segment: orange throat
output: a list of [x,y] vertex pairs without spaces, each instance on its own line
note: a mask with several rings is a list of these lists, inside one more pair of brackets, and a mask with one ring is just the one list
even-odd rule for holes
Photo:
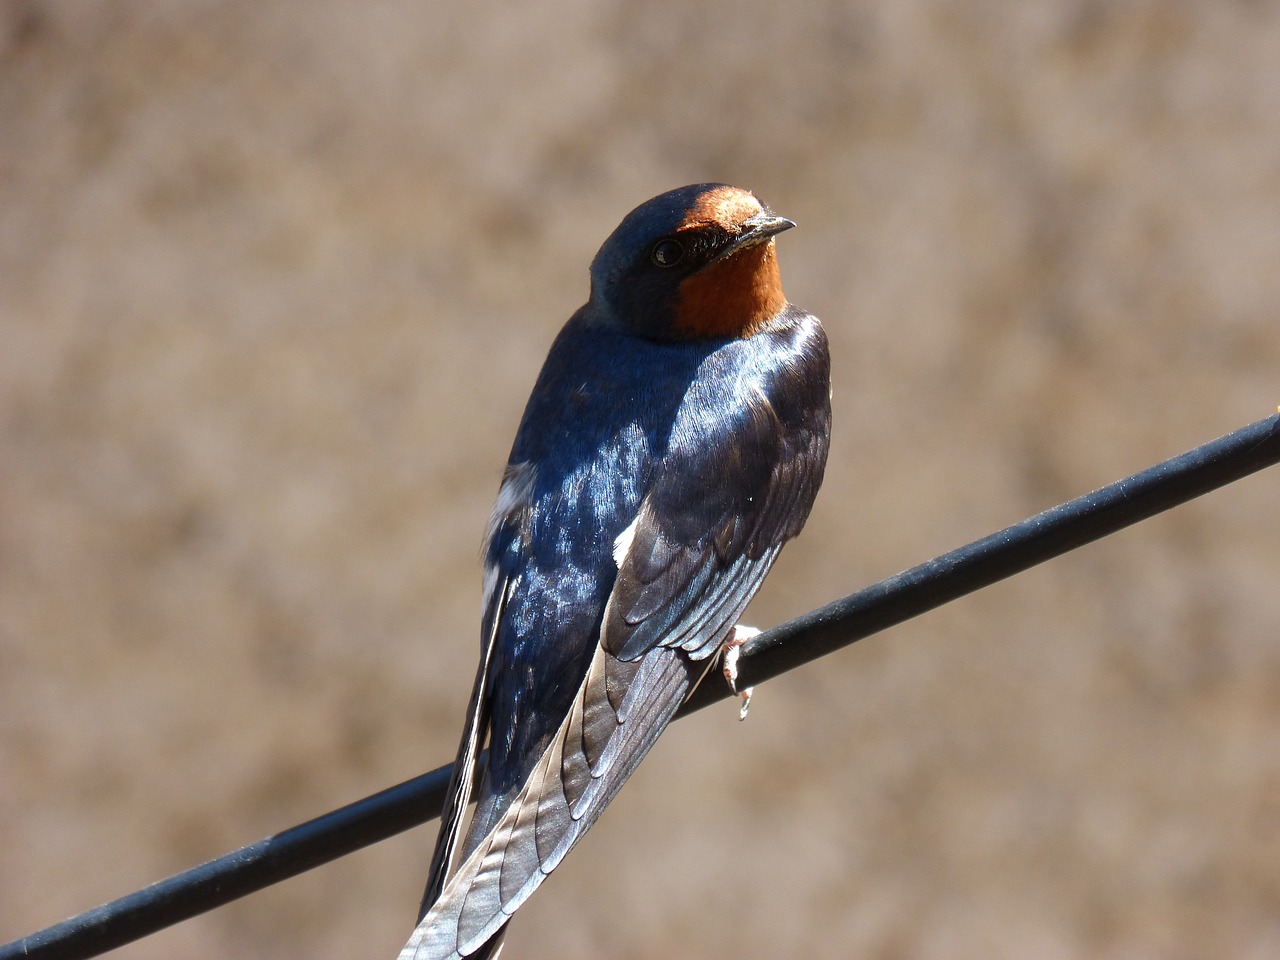
[[675,333],[690,338],[748,337],[757,333],[772,321],[787,303],[782,290],[773,239],[742,250],[689,277],[680,284],[675,305]]

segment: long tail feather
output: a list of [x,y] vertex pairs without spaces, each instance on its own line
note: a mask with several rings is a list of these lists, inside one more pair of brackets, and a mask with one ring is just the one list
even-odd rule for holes
[[496,824],[453,875],[400,954],[400,960],[456,960],[477,955],[597,819],[656,740],[708,666],[673,648],[655,648],[637,662],[620,661],[601,649],[596,654],[573,707],[521,791]]

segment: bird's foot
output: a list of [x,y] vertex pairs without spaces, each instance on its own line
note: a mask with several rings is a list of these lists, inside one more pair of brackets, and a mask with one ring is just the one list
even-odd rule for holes
[[722,667],[724,676],[730,688],[741,700],[739,715],[740,722],[746,718],[749,708],[754,687],[748,687],[739,691],[737,684],[737,663],[742,645],[761,633],[759,629],[738,624],[734,627],[729,637],[725,642],[722,657]]

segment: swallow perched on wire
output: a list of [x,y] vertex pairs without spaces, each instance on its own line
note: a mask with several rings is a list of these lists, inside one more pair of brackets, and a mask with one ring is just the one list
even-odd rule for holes
[[[482,653],[417,927],[399,960],[495,956],[511,916],[597,819],[733,635],[737,621],[787,540],[801,532],[821,481],[829,448],[830,398],[828,344],[818,319],[787,302],[781,287],[773,237],[795,224],[764,207],[750,192],[723,184],[697,184],[664,193],[628,213],[592,261],[590,297],[557,336],[527,404],[488,526],[484,552]],[[464,813],[471,800],[477,807],[464,833]],[[476,763],[487,742],[488,760],[479,773]]]

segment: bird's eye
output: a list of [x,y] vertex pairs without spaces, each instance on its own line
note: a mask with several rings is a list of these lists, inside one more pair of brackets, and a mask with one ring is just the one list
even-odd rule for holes
[[667,238],[657,242],[651,250],[651,260],[654,265],[663,268],[674,266],[684,258],[685,252],[683,245],[675,239]]

